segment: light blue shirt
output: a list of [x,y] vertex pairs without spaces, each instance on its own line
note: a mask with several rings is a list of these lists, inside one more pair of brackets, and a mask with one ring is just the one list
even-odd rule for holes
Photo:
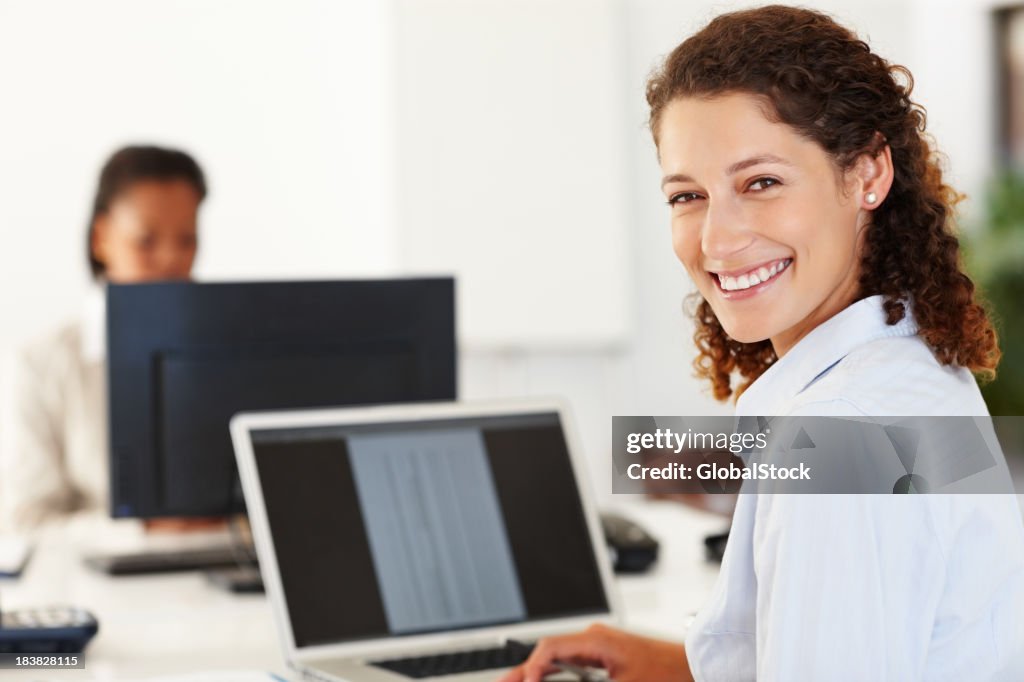
[[[1007,670],[1024,650],[1024,527],[1015,495],[768,495],[740,494],[721,571],[713,593],[688,632],[686,646],[692,673],[700,681],[952,680],[1024,679]],[[989,414],[973,377],[966,369],[941,365],[921,338],[910,315],[895,325],[886,324],[880,295],[858,301],[809,333],[750,386],[737,402],[738,415],[912,416]]]

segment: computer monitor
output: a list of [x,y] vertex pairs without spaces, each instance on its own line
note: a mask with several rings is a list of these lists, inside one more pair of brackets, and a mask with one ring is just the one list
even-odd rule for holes
[[163,283],[107,286],[109,427],[112,517],[220,516],[244,510],[228,426],[231,417],[240,411],[445,400],[456,398],[454,281],[450,278],[236,283]]

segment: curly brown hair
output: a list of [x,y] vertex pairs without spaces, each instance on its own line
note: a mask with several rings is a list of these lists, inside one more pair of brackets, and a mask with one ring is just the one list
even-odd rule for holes
[[[829,154],[839,171],[848,171],[865,152],[874,156],[891,147],[895,178],[886,200],[873,211],[862,254],[858,298],[883,294],[888,324],[896,324],[907,314],[902,301],[909,298],[920,334],[942,364],[967,367],[985,380],[994,377],[1000,355],[995,332],[970,278],[963,271],[954,221],[954,206],[963,197],[944,182],[939,158],[925,134],[925,110],[910,99],[914,81],[909,71],[874,54],[866,43],[824,13],[777,5],[722,14],[676,48],[648,81],[646,94],[650,109],[650,126],[657,146],[659,120],[667,104],[680,97],[711,97],[737,91],[760,96],[770,103],[769,116],[819,144]],[[730,383],[734,372],[743,378],[736,397],[778,358],[769,340],[743,344],[728,337],[708,302],[696,293],[693,299],[698,355],[693,364],[699,377],[710,380],[715,398],[723,401],[735,393]]]

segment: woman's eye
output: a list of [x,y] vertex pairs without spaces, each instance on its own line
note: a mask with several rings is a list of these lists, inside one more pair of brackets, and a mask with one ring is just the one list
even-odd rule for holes
[[667,202],[669,206],[684,204],[700,198],[700,195],[694,192],[681,192],[671,196]]
[[762,191],[772,186],[781,184],[777,179],[769,177],[763,177],[755,180],[749,185],[749,189],[752,189],[756,191]]

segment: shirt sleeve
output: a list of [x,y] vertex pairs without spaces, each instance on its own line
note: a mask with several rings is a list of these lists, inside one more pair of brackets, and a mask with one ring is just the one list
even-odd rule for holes
[[74,489],[67,477],[64,453],[64,436],[61,417],[62,397],[54,379],[28,355],[22,353],[9,363],[8,381],[3,392],[3,441],[0,447],[0,507],[4,525],[13,530],[23,530],[37,526],[49,519],[66,513],[74,503]]

